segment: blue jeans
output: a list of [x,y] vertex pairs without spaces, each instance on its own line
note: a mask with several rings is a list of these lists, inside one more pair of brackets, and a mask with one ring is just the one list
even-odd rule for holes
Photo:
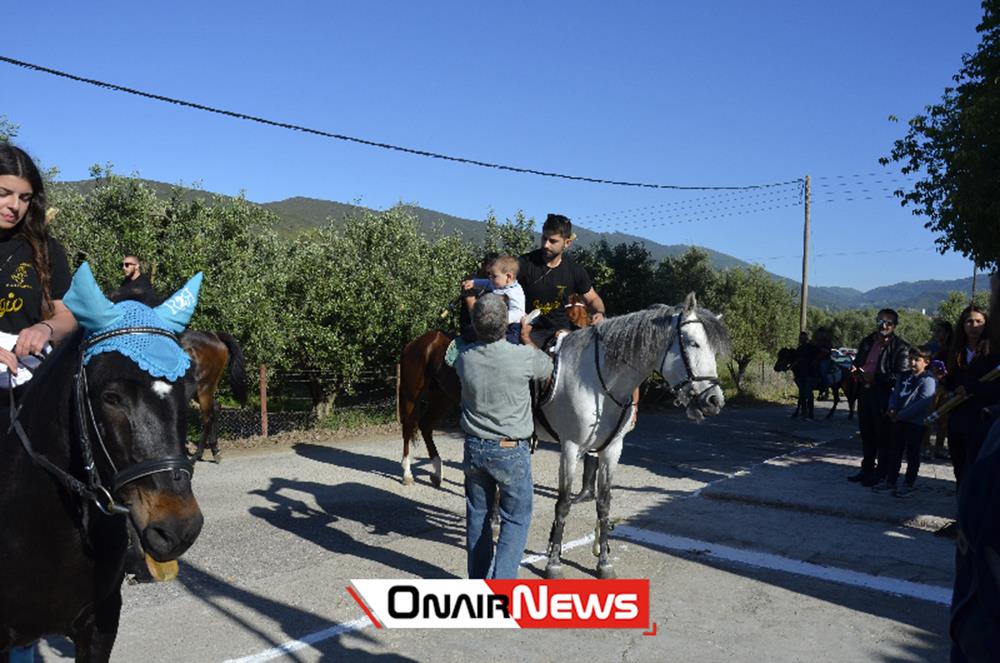
[[[470,578],[516,578],[527,539],[532,512],[533,486],[529,442],[521,439],[515,447],[501,448],[496,440],[487,440],[467,435],[464,447],[464,458],[467,532],[467,570]],[[491,519],[493,514],[497,488],[500,492],[499,509],[501,524],[499,536],[494,554],[492,539]]]

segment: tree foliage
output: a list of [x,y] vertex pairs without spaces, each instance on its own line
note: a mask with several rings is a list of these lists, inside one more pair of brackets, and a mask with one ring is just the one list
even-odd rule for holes
[[490,254],[518,256],[533,249],[535,244],[535,222],[533,218],[527,217],[520,209],[513,219],[508,219],[503,223],[498,223],[495,214],[491,209],[485,221],[486,230],[482,250],[483,254]]
[[959,317],[962,311],[971,304],[974,304],[985,311],[989,311],[989,299],[990,293],[987,291],[978,291],[972,299],[968,294],[960,292],[952,291],[938,306],[934,321],[948,321],[954,328],[958,323]]
[[715,287],[716,311],[722,313],[731,338],[731,353],[729,367],[739,393],[743,393],[743,379],[747,368],[755,357],[762,355],[775,355],[779,348],[793,344],[797,330],[797,315],[793,295],[785,285],[775,280],[758,265],[743,269],[729,269],[720,274]]
[[645,246],[637,242],[611,246],[603,239],[594,246],[574,250],[574,258],[584,266],[592,277],[595,289],[599,289],[605,304],[608,315],[618,315],[642,309],[654,303],[664,303],[659,300],[654,281],[655,277],[654,262]]
[[655,274],[654,285],[659,301],[670,304],[680,304],[689,292],[695,292],[701,305],[711,308],[715,305],[715,295],[719,282],[719,274],[712,268],[707,251],[692,246],[681,255],[664,258],[657,267]]
[[914,213],[928,217],[926,227],[941,234],[935,241],[941,251],[954,250],[970,258],[981,267],[997,266],[1000,259],[1000,107],[1000,0],[983,0],[984,16],[977,30],[983,37],[975,53],[962,56],[963,66],[954,77],[957,86],[946,88],[940,103],[926,107],[925,113],[911,118],[906,135],[895,142],[889,157],[882,158],[881,163],[901,162],[903,174],[922,173],[923,178],[909,192],[897,191],[904,205],[914,204]]

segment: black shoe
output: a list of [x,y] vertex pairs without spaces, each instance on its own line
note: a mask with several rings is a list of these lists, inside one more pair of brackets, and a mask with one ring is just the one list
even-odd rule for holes
[[894,492],[896,489],[896,483],[889,483],[886,479],[880,480],[872,486],[872,491],[880,493],[885,493]]
[[848,476],[847,479],[850,482],[858,483],[863,481],[871,475],[863,470],[853,475]]
[[873,475],[869,475],[869,476],[861,480],[860,483],[863,487],[873,487],[880,483],[880,482],[884,482],[884,478],[880,478]]

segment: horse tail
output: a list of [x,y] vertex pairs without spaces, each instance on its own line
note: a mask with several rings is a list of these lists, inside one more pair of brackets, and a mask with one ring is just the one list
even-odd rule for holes
[[395,402],[397,423],[401,425],[402,421],[400,406],[400,373],[401,371],[399,362],[395,366],[395,394],[396,398]]
[[240,345],[235,337],[223,332],[216,332],[216,336],[225,344],[229,352],[229,364],[230,386],[234,396],[242,406],[246,406],[248,395],[247,381],[245,367],[245,358]]

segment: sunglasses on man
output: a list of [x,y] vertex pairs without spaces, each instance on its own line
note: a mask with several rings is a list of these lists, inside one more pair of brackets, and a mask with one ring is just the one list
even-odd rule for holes
[[137,263],[135,263],[123,262],[122,266],[124,267],[137,266]]
[[876,318],[876,322],[879,328],[895,326],[897,324],[893,321],[880,318]]

